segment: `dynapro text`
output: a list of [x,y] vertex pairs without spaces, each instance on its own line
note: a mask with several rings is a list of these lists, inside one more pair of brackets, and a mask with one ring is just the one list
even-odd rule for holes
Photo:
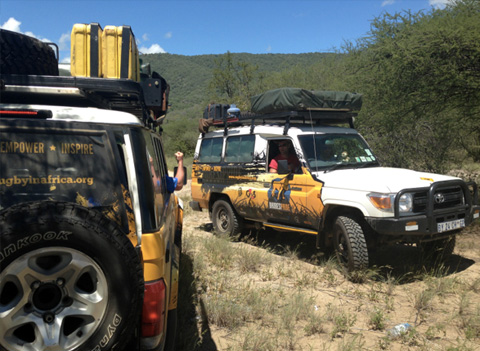
[[106,333],[103,337],[99,344],[92,349],[92,351],[100,351],[106,348],[107,345],[110,340],[116,331],[117,327],[121,324],[122,318],[117,314],[115,314],[112,322],[108,325]]

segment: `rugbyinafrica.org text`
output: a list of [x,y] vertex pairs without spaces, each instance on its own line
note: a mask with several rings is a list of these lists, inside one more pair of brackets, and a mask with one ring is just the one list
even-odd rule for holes
[[44,177],[35,177],[31,176],[25,177],[20,177],[16,176],[5,178],[0,178],[0,185],[10,187],[14,185],[19,185],[24,187],[28,185],[33,185],[56,184],[85,184],[91,186],[94,182],[94,177],[69,177],[48,175]]

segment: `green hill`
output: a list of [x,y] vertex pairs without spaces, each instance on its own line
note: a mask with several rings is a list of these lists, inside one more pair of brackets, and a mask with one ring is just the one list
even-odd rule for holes
[[[165,150],[169,156],[178,150],[182,150],[186,156],[192,156],[198,135],[198,121],[202,116],[203,111],[209,100],[209,93],[208,86],[213,77],[213,71],[217,66],[216,61],[224,55],[209,55],[187,56],[171,54],[148,54],[140,56],[142,63],[150,63],[151,70],[157,72],[166,79],[170,87],[169,104],[171,105],[166,119],[163,125]],[[285,54],[258,54],[236,53],[231,55],[233,62],[238,63],[242,62],[254,67],[258,67],[258,71],[266,73],[267,78],[270,73],[276,73],[288,70],[295,67],[308,72],[308,68],[316,64],[328,55],[336,55],[327,53]]]
[[[215,62],[221,55],[209,55],[187,56],[171,54],[147,54],[141,56],[143,63],[150,63],[152,70],[157,72],[165,78],[170,85],[170,102],[172,106],[171,112],[181,112],[178,110],[188,109],[199,104],[203,106],[208,100],[208,95],[207,90],[208,84],[212,78],[212,73],[215,66]],[[244,62],[259,67],[259,71],[268,72],[278,72],[296,66],[303,66],[307,67],[313,65],[327,55],[333,55],[335,54],[316,53],[294,54],[258,54],[236,53],[232,55],[235,61],[240,62]]]

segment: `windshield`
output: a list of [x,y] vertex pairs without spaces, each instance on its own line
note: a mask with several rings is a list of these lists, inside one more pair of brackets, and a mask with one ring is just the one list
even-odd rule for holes
[[364,167],[370,165],[377,165],[378,163],[371,150],[363,139],[357,134],[311,134],[299,136],[299,140],[309,167],[312,171],[319,170],[326,170],[340,167],[353,168]]

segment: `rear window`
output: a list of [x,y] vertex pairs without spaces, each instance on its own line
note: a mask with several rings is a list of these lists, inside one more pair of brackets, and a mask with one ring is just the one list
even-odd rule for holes
[[211,138],[209,139],[203,139],[201,145],[199,156],[199,162],[204,163],[217,163],[221,161],[221,157],[223,144],[223,138]]
[[74,202],[87,207],[109,207],[113,209],[121,197],[117,190],[119,182],[115,172],[113,152],[108,141],[106,133],[98,131],[90,131],[70,133],[66,132],[50,133],[31,133],[23,130],[19,132],[0,133],[0,209],[6,208],[15,204],[32,201],[46,200]]
[[253,158],[255,142],[255,135],[245,135],[241,136],[235,136],[227,138],[225,157],[225,162],[241,162],[239,163],[248,162],[252,162]]

